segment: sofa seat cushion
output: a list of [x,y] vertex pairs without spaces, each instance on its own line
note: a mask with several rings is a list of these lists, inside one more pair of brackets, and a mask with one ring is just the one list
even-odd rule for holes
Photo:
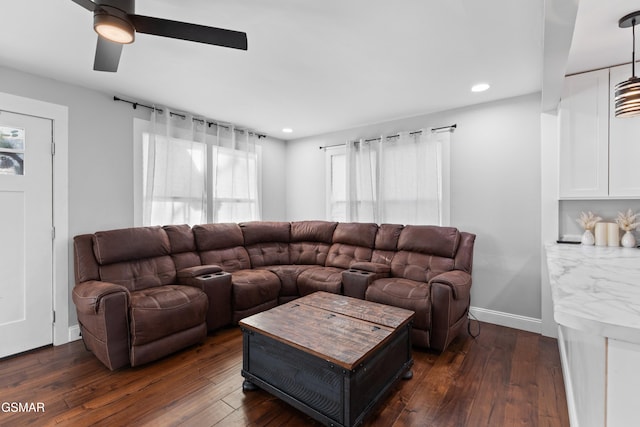
[[371,301],[393,306],[407,309],[415,312],[413,328],[421,330],[429,330],[431,325],[431,300],[430,285],[424,282],[420,282],[408,279],[394,277],[375,280],[367,289],[365,299]]
[[196,326],[205,323],[208,306],[208,299],[205,293],[199,289],[194,287],[177,285],[167,285],[131,292],[130,308],[131,338],[133,346],[145,344],[173,334]]
[[268,302],[277,301],[281,286],[278,276],[270,271],[261,269],[255,270],[240,270],[232,273],[232,287],[233,311],[243,311],[260,305]]
[[324,291],[337,294],[341,293],[342,285],[342,276],[343,268],[331,267],[324,267],[316,266],[301,273],[298,278],[298,290],[301,297],[317,291]]
[[305,271],[317,267],[313,265],[272,265],[270,266],[261,267],[261,268],[272,272],[277,275],[281,283],[281,287],[279,295],[281,297],[295,297],[299,296],[298,286],[297,284],[299,275]]

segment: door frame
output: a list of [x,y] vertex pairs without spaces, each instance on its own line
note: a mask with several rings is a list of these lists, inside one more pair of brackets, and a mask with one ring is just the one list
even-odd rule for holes
[[69,229],[68,219],[69,215],[68,180],[68,107],[61,105],[0,92],[0,109],[14,113],[39,117],[52,120],[53,138],[55,145],[55,154],[52,158],[52,168],[53,226],[55,230],[55,237],[52,242],[53,268],[52,275],[53,291],[53,309],[55,313],[55,320],[53,324],[53,345],[59,345],[67,343],[75,339],[70,336],[69,323]]

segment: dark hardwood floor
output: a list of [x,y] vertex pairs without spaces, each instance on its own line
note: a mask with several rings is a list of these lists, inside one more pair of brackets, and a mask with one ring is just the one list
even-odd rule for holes
[[[97,426],[166,426],[175,425],[198,426],[319,426],[300,412],[261,390],[243,393],[241,388],[242,338],[239,328],[229,328],[211,335],[203,345],[190,348],[162,360],[137,368],[128,368],[110,372],[85,350],[81,340],[58,347],[47,347],[13,357],[0,360],[0,426],[48,425]],[[414,349],[414,377],[397,385],[387,398],[365,422],[364,426],[569,426],[561,368],[556,340],[513,329],[482,323],[481,335],[475,340],[468,336],[458,337],[443,354]],[[11,412],[11,402],[32,403],[44,403],[44,412]]]

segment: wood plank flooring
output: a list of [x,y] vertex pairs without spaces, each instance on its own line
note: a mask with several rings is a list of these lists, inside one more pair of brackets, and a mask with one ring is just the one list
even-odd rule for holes
[[[81,340],[58,347],[46,347],[0,361],[0,426],[178,426],[238,426],[273,427],[320,426],[305,415],[261,390],[243,393],[241,388],[242,336],[239,328],[229,328],[209,336],[203,345],[192,347],[161,360],[138,368],[126,368],[111,372],[86,351]],[[466,335],[457,338],[443,354],[414,349],[414,378],[400,382],[362,427],[449,426],[569,426],[557,341],[532,333],[481,323],[481,334],[476,340]],[[11,412],[11,402],[44,404],[44,412]]]

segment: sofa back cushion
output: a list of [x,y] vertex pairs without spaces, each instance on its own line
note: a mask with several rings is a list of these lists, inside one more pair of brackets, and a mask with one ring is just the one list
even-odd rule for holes
[[377,225],[372,223],[339,223],[334,232],[332,240],[332,244],[327,255],[326,266],[342,268],[349,268],[354,262],[367,262],[371,260],[377,229]]
[[168,237],[164,230],[158,226],[152,226],[150,227],[141,227],[120,229],[105,231],[99,231],[93,234],[93,248],[96,259],[99,265],[103,265],[132,260],[168,255],[170,254],[170,245]]
[[456,254],[460,240],[460,233],[455,227],[446,227],[422,225],[408,225],[403,228],[400,234],[398,241],[397,249],[401,251],[408,251],[448,258],[454,258]]
[[289,249],[290,263],[304,265],[325,265],[329,248],[332,242],[333,234],[338,222],[318,221],[299,221],[291,223],[291,228]]
[[288,222],[262,221],[254,221],[250,222],[241,223],[240,226],[244,239],[245,246],[255,245],[261,243],[270,243],[274,242],[289,243],[290,237],[291,224]]
[[391,262],[391,275],[394,277],[399,277],[422,282],[427,282],[437,275],[453,269],[454,263],[453,259],[434,256],[416,252],[402,251],[398,251],[394,256]]
[[398,241],[398,250],[391,261],[391,274],[395,277],[401,277],[413,280],[427,282],[436,275],[455,269],[455,258],[460,240],[460,232],[454,227],[422,226],[408,225],[402,229]]
[[338,224],[337,222],[321,221],[297,221],[291,223],[290,238],[291,242],[316,242],[330,244],[332,243],[333,235],[335,229]]
[[132,291],[158,286],[175,283],[176,275],[175,265],[170,255],[170,246],[167,234],[161,227],[138,227],[96,232],[93,236],[93,251],[99,270],[100,280],[121,285]]
[[378,228],[376,235],[374,248],[371,259],[371,262],[390,265],[394,255],[395,255],[400,234],[404,226],[399,224],[381,224]]
[[183,224],[185,225],[167,225],[163,227],[169,239],[172,257],[177,271],[202,264],[198,253],[193,232],[189,225]]
[[249,255],[251,264],[253,268],[265,266],[290,264],[289,250],[290,232],[291,227],[289,222],[278,222],[257,221],[239,224],[244,237],[245,247]]
[[251,268],[249,256],[244,246],[244,240],[242,232],[239,225],[234,223],[222,223],[218,224],[210,224],[196,225],[192,228],[202,264],[214,264],[220,266],[224,271],[231,272]]
[[135,291],[158,286],[173,284],[176,282],[176,271],[175,266],[171,257],[167,256],[128,261],[100,266],[100,275],[102,281],[109,282],[121,285],[125,287],[131,291]]
[[473,259],[474,246],[476,235],[471,233],[465,232],[460,232],[461,237],[456,256],[454,260],[455,264],[454,268],[457,270],[461,270],[466,272],[470,274],[472,273]]
[[93,250],[93,234],[82,234],[74,237],[74,270],[75,282],[76,284],[91,280],[100,280],[100,267],[97,262]]

